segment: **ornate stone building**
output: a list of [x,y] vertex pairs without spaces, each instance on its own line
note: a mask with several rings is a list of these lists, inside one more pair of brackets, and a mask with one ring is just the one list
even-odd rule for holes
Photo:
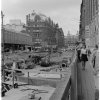
[[76,34],[77,35],[72,35],[68,32],[67,36],[65,38],[65,46],[66,48],[71,47],[71,48],[75,47],[78,40],[78,35]]
[[61,27],[60,29],[57,23],[56,25],[56,39],[57,47],[60,48],[64,47],[65,46],[64,37],[64,33]]
[[[58,33],[57,32],[58,29],[52,20],[48,17],[47,17],[44,15],[40,13],[37,13],[33,11],[32,13],[27,15],[26,18],[26,29],[27,33],[31,35],[32,36],[33,44],[35,48],[50,47],[56,48],[58,44],[57,45],[57,40],[58,38],[56,37]],[[63,34],[61,30],[60,32],[62,34]],[[60,36],[59,37],[60,39]]]

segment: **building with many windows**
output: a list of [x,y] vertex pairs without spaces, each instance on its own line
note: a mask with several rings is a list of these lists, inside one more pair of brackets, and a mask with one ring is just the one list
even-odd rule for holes
[[[27,15],[26,18],[26,29],[27,33],[31,35],[32,36],[32,40],[35,48],[51,47],[56,48],[58,44],[57,43],[58,39],[63,36],[61,34],[63,34],[62,29],[58,29],[52,20],[48,17],[47,17],[44,15],[40,13],[37,13],[33,11],[32,13]],[[59,31],[59,32],[56,31],[60,30]],[[60,35],[59,33],[60,32]]]
[[81,9],[80,24],[80,39],[84,41],[86,44],[88,46],[92,48],[93,47],[97,44],[98,46],[99,42],[99,8],[98,10],[99,6],[99,0],[82,0]]
[[59,28],[58,24],[56,24],[56,39],[57,47],[59,48],[63,48],[65,46],[64,39],[64,34],[62,28]]
[[85,38],[85,7],[84,3],[85,5],[84,1],[86,0],[83,0],[81,4],[81,6],[80,13],[81,11],[80,20],[80,27],[79,34],[80,32],[79,37],[83,42]]
[[71,48],[75,47],[78,40],[78,35],[76,34],[77,35],[73,35],[68,32],[67,36],[65,38],[65,47],[67,48]]

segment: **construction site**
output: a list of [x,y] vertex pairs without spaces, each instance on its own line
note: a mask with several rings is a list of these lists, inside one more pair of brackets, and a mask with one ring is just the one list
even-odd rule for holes
[[5,66],[3,66],[2,71],[2,94],[3,100],[31,100],[52,100],[51,98],[54,93],[56,92],[59,87],[59,83],[60,85],[65,79],[65,78],[70,76],[71,74],[70,64],[71,64],[73,53],[73,51],[67,51],[60,54],[61,53],[56,53],[48,54],[47,52],[43,53],[27,52],[29,53],[23,52],[19,52],[11,54],[5,53],[4,58],[4,62]]

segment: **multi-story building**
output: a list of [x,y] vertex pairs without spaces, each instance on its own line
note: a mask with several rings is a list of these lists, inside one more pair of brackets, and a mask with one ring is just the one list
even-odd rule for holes
[[98,46],[99,40],[99,11],[98,7],[99,9],[99,4],[98,0],[82,0],[81,9],[80,25],[80,35],[81,39],[83,39],[85,41],[86,45],[92,48],[93,47],[97,44]]
[[64,43],[65,45],[64,40],[64,34],[62,28],[59,28],[57,23],[56,28],[56,37],[57,47],[60,48],[64,47]]
[[67,48],[71,47],[72,49],[75,45],[76,47],[76,44],[78,40],[78,36],[76,35],[72,35],[68,32],[67,36],[65,38],[65,47]]
[[28,48],[26,47],[31,48],[32,44],[33,46],[32,41],[32,37],[28,34],[26,33],[26,29],[22,26],[24,26],[24,23],[20,22],[22,21],[18,19],[19,20],[15,19],[12,19],[14,20],[11,20],[10,19],[9,24],[4,25],[3,29],[1,33],[2,33],[2,45],[4,42],[4,49],[9,49],[7,48],[14,50],[20,49],[21,48],[25,49]]
[[[57,31],[56,24],[54,24],[54,23],[50,18],[45,16],[45,15],[38,13],[37,13],[33,11],[32,13],[27,15],[26,18],[26,29],[27,33],[31,35],[32,37],[33,43],[35,48],[50,47],[54,47],[54,49],[57,45],[57,41],[58,37],[57,39],[56,37],[58,33],[55,31]],[[63,34],[62,31],[61,32],[60,30],[61,34]]]
[[1,40],[2,46],[4,49],[4,51],[14,50],[18,50],[23,49],[23,50],[27,49],[28,46],[31,50],[32,42],[32,37],[28,34],[27,34],[13,30],[3,28],[1,32],[1,36],[2,36]]
[[80,12],[81,12],[80,19],[80,25],[79,38],[79,40],[80,38],[83,42],[85,38],[85,9],[84,0],[83,0],[81,5]]

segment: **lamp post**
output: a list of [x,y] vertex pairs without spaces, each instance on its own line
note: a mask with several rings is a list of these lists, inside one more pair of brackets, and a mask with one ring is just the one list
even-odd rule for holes
[[4,26],[3,28],[4,22],[3,24],[4,15],[2,11],[1,12],[1,17],[2,21],[1,19],[2,23],[2,29],[1,27],[2,31],[1,30],[2,34],[2,52],[3,50],[2,55],[2,65],[3,67],[2,68],[4,78],[3,76],[4,82],[5,80],[5,72],[3,66],[4,68]]
[[4,52],[4,26],[3,28],[4,24],[3,22],[4,16],[4,15],[2,11],[1,10],[1,14],[2,24],[2,38],[3,50],[3,54]]

